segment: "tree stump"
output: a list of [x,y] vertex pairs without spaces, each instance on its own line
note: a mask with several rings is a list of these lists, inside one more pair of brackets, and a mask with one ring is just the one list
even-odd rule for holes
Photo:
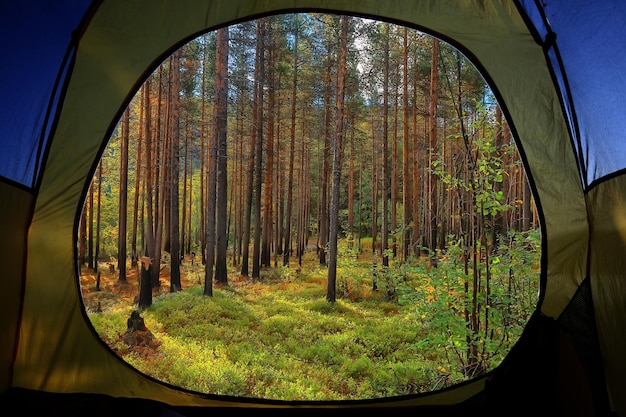
[[130,348],[132,350],[143,356],[149,355],[151,351],[154,351],[161,343],[154,336],[145,325],[144,319],[143,319],[138,311],[134,309],[127,321],[127,330],[122,337],[122,339]]
[[144,319],[141,317],[138,311],[134,310],[131,314],[127,321],[127,332],[130,331],[146,331],[147,329],[145,325]]
[[140,260],[141,264],[140,283],[138,305],[141,310],[143,310],[151,306],[152,302],[151,266],[151,259],[148,257],[141,257]]

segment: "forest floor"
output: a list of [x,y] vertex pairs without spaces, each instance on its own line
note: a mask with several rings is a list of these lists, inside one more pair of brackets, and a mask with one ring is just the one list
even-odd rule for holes
[[[126,271],[126,281],[119,281],[119,270],[116,266],[118,261],[99,261],[97,272],[85,265],[81,267],[80,284],[85,309],[89,312],[103,311],[121,304],[130,305],[137,304],[139,292],[139,283],[140,267],[127,264]],[[183,289],[204,284],[204,265],[197,259],[192,259],[190,255],[185,255],[180,265],[181,283]],[[169,265],[162,265],[160,275],[160,285],[153,289],[153,299],[164,294],[170,293],[170,272]],[[313,244],[302,262],[302,267],[298,266],[293,268],[296,274],[303,270],[315,270],[319,265]],[[228,285],[235,288],[254,283],[251,278],[242,276],[231,266],[229,261]],[[359,256],[359,262],[376,263],[369,245]],[[274,274],[271,267],[262,270],[263,279]],[[101,278],[98,284],[98,274]],[[219,286],[214,281],[214,286]]]
[[[455,279],[459,267],[443,258],[435,272],[426,258],[415,261],[408,269],[394,264],[388,274],[380,275],[370,246],[356,258],[342,258],[337,278],[337,303],[328,303],[326,299],[327,268],[321,266],[314,250],[307,252],[300,268],[296,259],[292,267],[275,266],[261,269],[261,280],[240,276],[239,268],[229,264],[228,286],[213,285],[215,290],[211,298],[203,296],[204,265],[187,257],[180,264],[182,291],[170,293],[170,272],[166,261],[160,275],[160,286],[153,290],[153,306],[142,311],[138,310],[139,268],[127,265],[125,282],[120,282],[116,262],[101,262],[97,272],[83,266],[80,279],[84,306],[93,326],[103,341],[121,358],[139,371],[170,384],[201,393],[284,400],[313,400],[360,399],[420,393],[438,389],[473,377],[458,354],[466,338],[464,321],[450,305],[462,303],[462,280]],[[485,370],[497,365],[516,340],[524,326],[512,326],[495,329],[493,348],[485,354]],[[372,278],[402,280],[396,283],[399,294],[372,288]],[[133,331],[132,317],[138,313],[143,331]],[[501,322],[495,314],[504,314],[493,310],[493,322]],[[530,311],[529,306],[518,307],[522,313]],[[523,317],[510,323],[525,322]],[[529,292],[536,295],[536,287]]]
[[[128,262],[126,268],[125,281],[119,280],[120,272],[115,261],[100,260],[97,271],[85,265],[81,267],[80,281],[82,298],[85,309],[89,314],[112,312],[120,308],[130,308],[135,312],[138,308],[140,265],[133,266]],[[119,340],[124,340],[130,349],[146,358],[157,354],[158,344],[153,344],[153,337],[148,327],[142,332],[137,333],[128,328],[125,333],[119,333],[115,341],[107,337],[102,338],[116,352],[115,346]],[[186,254],[180,265],[181,283],[183,290],[195,287],[202,287],[204,282],[204,272],[205,266],[200,262]],[[219,284],[214,281],[213,286],[216,290],[227,287],[229,291],[241,294],[245,294],[249,285],[251,289],[260,282],[249,277],[240,276],[238,268],[229,265],[228,282],[226,286]],[[283,289],[289,285],[281,274],[281,267],[262,268],[261,275],[261,281],[265,283],[267,288]],[[153,302],[156,298],[170,293],[170,283],[171,275],[168,261],[161,265],[160,280],[160,285],[152,290]],[[309,254],[304,258],[302,267],[298,266],[292,268],[292,273],[296,278],[302,270],[314,270],[319,267],[319,262],[314,250],[310,250]],[[379,294],[373,295],[370,290],[366,296],[361,290],[356,297],[364,297],[380,296]],[[320,288],[326,288],[325,277],[314,279],[324,281],[319,283]],[[371,255],[367,254],[362,257],[364,262],[372,262]]]
[[[120,273],[115,263],[107,262],[100,262],[97,271],[84,265],[81,269],[80,282],[84,305],[88,312],[102,311],[120,304],[135,305],[139,292],[139,280],[140,270],[138,266],[127,265],[126,274],[126,281],[121,281],[119,277]],[[191,260],[187,255],[181,264],[181,283],[184,289],[199,284],[199,273],[203,271],[203,266],[195,261],[193,265]],[[153,289],[153,298],[169,292],[170,270],[167,266],[161,269],[160,278],[160,286]],[[101,280],[98,282],[98,275]]]

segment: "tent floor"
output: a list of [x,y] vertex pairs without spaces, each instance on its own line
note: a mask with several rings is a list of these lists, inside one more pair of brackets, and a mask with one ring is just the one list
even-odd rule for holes
[[119,398],[101,394],[73,393],[54,393],[18,388],[11,388],[0,394],[0,409],[4,415],[8,411],[23,417],[110,417],[191,417],[228,415],[234,413],[254,416],[273,415],[318,415],[323,413],[326,417],[333,414],[347,416],[352,414],[362,416],[365,411],[392,412],[396,415],[443,416],[476,415],[487,416],[483,406],[418,407],[392,407],[378,406],[372,409],[366,406],[353,408],[326,408],[312,407],[266,408],[250,407],[243,404],[242,408],[222,407],[176,407],[152,400],[132,398]]

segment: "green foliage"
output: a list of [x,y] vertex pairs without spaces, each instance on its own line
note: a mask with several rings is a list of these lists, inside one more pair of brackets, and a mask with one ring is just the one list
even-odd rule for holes
[[[459,241],[450,243],[445,256],[441,255],[446,261],[427,271],[427,264],[419,264],[413,267],[415,279],[410,281],[410,285],[400,285],[398,303],[412,308],[417,320],[423,320],[427,328],[426,337],[416,342],[415,349],[421,352],[437,352],[443,350],[448,358],[456,357],[459,362],[466,363],[467,340],[480,347],[481,354],[480,361],[489,369],[498,365],[516,341],[535,307],[538,291],[539,231],[525,233],[511,233],[507,242],[503,242],[490,260],[490,274],[489,294],[485,294],[485,283],[478,288],[479,298],[479,305],[482,319],[480,329],[473,329],[465,320],[465,314],[472,310],[473,278],[474,270],[469,269],[466,276],[461,260],[464,249]],[[486,325],[485,315],[489,316],[489,330],[482,327]],[[483,266],[477,269],[481,276],[485,274]],[[429,359],[430,354],[426,353],[425,359]]]
[[[141,355],[120,341],[131,307],[126,307],[89,315],[100,336],[125,360],[137,369],[165,382],[203,393],[286,400],[335,400],[375,398],[419,393],[442,388],[471,378],[466,369],[467,336],[485,348],[484,358],[490,369],[496,366],[517,340],[536,300],[539,233],[511,234],[494,256],[490,307],[493,337],[469,332],[463,313],[471,300],[466,298],[465,287],[471,281],[459,260],[464,248],[458,243],[451,243],[446,254],[438,254],[441,260],[437,268],[430,267],[428,259],[422,258],[403,263],[392,262],[386,273],[394,283],[396,297],[390,298],[371,291],[372,277],[371,260],[361,260],[352,246],[343,241],[340,247],[345,255],[340,265],[341,273],[353,279],[350,293],[333,303],[326,302],[322,268],[307,274],[298,274],[288,280],[281,278],[283,271],[271,280],[215,289],[212,297],[203,296],[201,284],[180,292],[158,295],[150,308],[142,312],[146,325],[162,344],[151,354]],[[350,296],[359,291],[362,297],[355,301]]]

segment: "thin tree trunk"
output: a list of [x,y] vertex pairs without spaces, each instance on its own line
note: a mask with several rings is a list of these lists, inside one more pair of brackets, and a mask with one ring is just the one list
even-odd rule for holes
[[180,246],[181,255],[180,256],[181,262],[185,255],[189,253],[187,243],[190,239],[190,235],[187,232],[187,226],[188,220],[191,216],[191,204],[187,205],[188,199],[188,189],[189,157],[189,129],[190,123],[188,119],[185,122],[184,144],[183,161],[183,167],[182,190],[183,194],[181,198],[182,206],[181,231]]
[[382,264],[385,269],[389,266],[389,259],[387,251],[388,247],[389,231],[388,219],[389,211],[389,193],[390,195],[389,184],[390,176],[389,172],[388,135],[388,113],[389,75],[389,23],[384,25],[385,29],[384,50],[384,58],[383,70],[384,74],[383,89],[383,132],[382,136],[383,150],[383,199],[381,241],[381,250]]
[[93,243],[94,235],[93,237],[94,219],[94,186],[93,181],[89,191],[89,215],[88,238],[88,250],[87,261],[88,265],[92,270],[94,267],[94,254]]
[[206,222],[206,209],[207,195],[206,188],[208,180],[206,179],[207,169],[206,164],[208,159],[207,152],[206,115],[206,99],[205,99],[208,67],[207,58],[208,54],[207,47],[208,49],[206,37],[203,46],[202,70],[201,93],[200,133],[200,165],[199,169],[200,179],[200,238],[201,258],[201,263],[206,266],[206,250],[207,244],[206,239],[207,235]]
[[[155,235],[154,233],[155,229],[154,206],[153,196],[154,198],[154,181],[153,177],[154,171],[153,165],[154,159],[152,145],[153,147],[151,124],[152,124],[151,117],[150,90],[151,79],[149,78],[143,85],[142,90],[144,105],[144,118],[143,122],[144,126],[145,158],[145,177],[144,186],[146,213],[146,225],[145,229],[146,249],[146,255],[150,258],[152,264],[156,258]],[[152,285],[155,283],[152,280]],[[151,274],[154,272],[150,270]]]
[[87,207],[82,211],[81,216],[78,242],[79,240],[79,253],[78,253],[80,264],[83,265],[86,263],[87,239],[87,217],[88,209]]
[[216,95],[215,113],[216,117],[215,123],[217,147],[216,176],[217,185],[216,206],[216,240],[217,248],[215,268],[215,278],[218,283],[224,284],[228,283],[226,260],[228,239],[227,230],[227,172],[228,168],[227,159],[227,114],[228,92],[228,54],[229,28],[225,27],[217,30],[216,73],[215,77]]
[[338,234],[339,195],[341,190],[340,185],[343,154],[343,128],[345,87],[346,67],[347,45],[347,36],[349,24],[349,18],[342,14],[340,23],[341,27],[336,100],[336,119],[335,134],[333,144],[333,155],[332,188],[330,213],[329,258],[326,301],[332,302],[336,302],[336,281]]
[[417,259],[421,253],[420,242],[420,206],[419,202],[420,192],[420,157],[418,135],[418,127],[417,120],[418,116],[417,93],[418,88],[417,77],[417,71],[413,78],[413,102],[412,123],[413,127],[412,138],[413,151],[412,180],[412,223],[413,227],[412,234],[412,240],[413,252]]
[[101,197],[102,189],[103,167],[102,160],[100,160],[98,167],[98,171],[97,178],[98,184],[97,207],[96,230],[95,243],[94,268],[94,272],[98,272],[99,267],[100,245],[101,216],[102,196]]
[[139,213],[139,197],[141,193],[141,182],[143,169],[142,164],[142,155],[143,151],[142,147],[143,141],[144,115],[145,101],[145,94],[142,94],[140,106],[139,125],[139,133],[137,141],[137,147],[135,173],[135,189],[133,205],[133,219],[131,235],[131,266],[136,267],[138,263],[138,257],[139,257],[137,248]]
[[161,168],[165,161],[164,157],[165,139],[161,129],[161,123],[163,112],[162,108],[163,74],[163,66],[159,66],[158,79],[157,113],[155,118],[156,122],[156,141],[154,148],[154,156],[152,156],[154,163],[154,183],[155,189],[154,193],[155,197],[155,213],[154,250],[155,248],[154,257],[151,261],[152,281],[153,287],[160,287],[160,278],[163,229],[163,207],[165,199],[165,189],[163,180],[165,167]]
[[[251,220],[253,199],[254,179],[255,156],[256,140],[256,111],[257,101],[256,97],[253,103],[253,112],[252,131],[250,136],[250,140],[248,156],[249,160],[248,162],[246,195],[245,198],[245,211],[243,221],[243,226],[242,251],[241,275],[245,277],[249,277],[249,250],[251,230]],[[258,80],[255,79],[254,83],[255,98],[256,96],[256,91],[258,88]]]
[[356,154],[355,156],[354,120],[351,120],[350,125],[350,150],[348,180],[348,234],[351,246],[354,238],[354,205],[355,183],[355,164]]
[[372,210],[372,254],[376,254],[378,233],[378,214],[379,168],[378,158],[379,148],[378,137],[376,127],[375,119],[377,111],[373,107],[371,117],[372,141],[372,155],[371,153],[372,161],[372,194],[371,192]]
[[[216,193],[217,187],[216,180],[217,142],[215,123],[214,124],[213,132],[208,138],[207,180],[206,227],[206,247],[205,249],[206,257],[203,295],[212,297],[213,293],[214,266],[215,262],[216,232]],[[214,114],[216,111],[217,105],[214,105]]]
[[331,61],[332,51],[331,41],[329,37],[327,40],[327,51],[326,68],[324,78],[324,131],[323,154],[323,162],[321,180],[319,193],[320,197],[320,204],[318,249],[319,261],[320,265],[327,265],[327,249],[329,233],[328,193],[330,172],[331,130],[331,73],[332,65]]
[[128,200],[127,196],[128,168],[128,153],[129,131],[130,107],[127,107],[124,113],[122,121],[122,130],[120,150],[120,191],[119,195],[118,246],[118,254],[117,258],[118,266],[118,280],[121,282],[127,282],[126,271],[126,258],[127,240],[126,236],[127,230],[127,204]]
[[139,281],[139,294],[138,309],[144,310],[151,306],[152,302],[151,274],[151,261],[149,257],[141,257],[141,265]]
[[411,205],[412,201],[410,181],[411,176],[410,161],[409,157],[410,153],[409,124],[409,113],[408,84],[408,29],[404,27],[403,34],[403,127],[403,183],[403,246],[402,251],[405,262],[410,257],[411,235],[411,223],[412,209]]
[[399,100],[400,68],[396,65],[395,69],[394,102],[393,131],[392,142],[392,162],[391,185],[391,228],[392,252],[394,259],[397,258],[397,226],[398,222],[397,217],[398,193],[398,178],[399,174],[398,161],[399,157],[398,152],[398,128]]
[[171,153],[169,174],[170,218],[170,292],[174,292],[182,290],[180,270],[180,202],[179,198],[180,144],[180,49],[171,56],[171,70],[170,74],[171,90],[170,139]]
[[270,19],[268,24],[269,32],[268,36],[269,40],[268,53],[268,87],[267,132],[266,147],[265,170],[263,205],[263,219],[262,236],[261,257],[260,262],[261,266],[271,267],[271,254],[273,207],[273,190],[274,186],[273,179],[275,120],[275,76],[274,65],[275,43],[274,39],[275,35],[273,29],[272,20]]
[[[432,42],[431,69],[430,99],[429,106],[429,128],[430,150],[429,167],[432,169],[437,158],[437,117],[438,95],[438,81],[439,41],[433,37]],[[430,230],[431,234],[429,239],[431,252],[431,261],[433,265],[437,265],[437,258],[436,254],[438,234],[438,201],[437,186],[438,182],[435,174],[431,170],[429,175],[430,187],[429,210]]]
[[266,21],[261,19],[258,25],[257,40],[258,58],[257,75],[258,79],[256,117],[257,128],[256,132],[254,177],[255,181],[254,194],[254,206],[255,210],[254,223],[253,250],[252,269],[252,278],[256,279],[260,278],[260,250],[262,226],[261,205],[263,170],[263,130],[265,75],[265,29]]
[[291,225],[293,205],[293,185],[294,167],[295,147],[296,125],[296,115],[297,109],[296,105],[297,97],[298,73],[298,22],[297,15],[295,15],[294,28],[293,74],[291,101],[291,118],[290,137],[289,160],[286,210],[285,217],[284,239],[283,260],[283,265],[288,266],[289,264],[291,241]]
[[[298,265],[302,267],[302,258],[304,247],[304,243],[305,238],[303,236],[304,232],[305,212],[305,165],[307,158],[305,151],[305,141],[301,140],[300,157],[298,173],[297,202],[296,248],[296,252],[298,259]],[[303,105],[302,116],[302,120],[301,137],[304,137],[304,118],[305,109]]]

